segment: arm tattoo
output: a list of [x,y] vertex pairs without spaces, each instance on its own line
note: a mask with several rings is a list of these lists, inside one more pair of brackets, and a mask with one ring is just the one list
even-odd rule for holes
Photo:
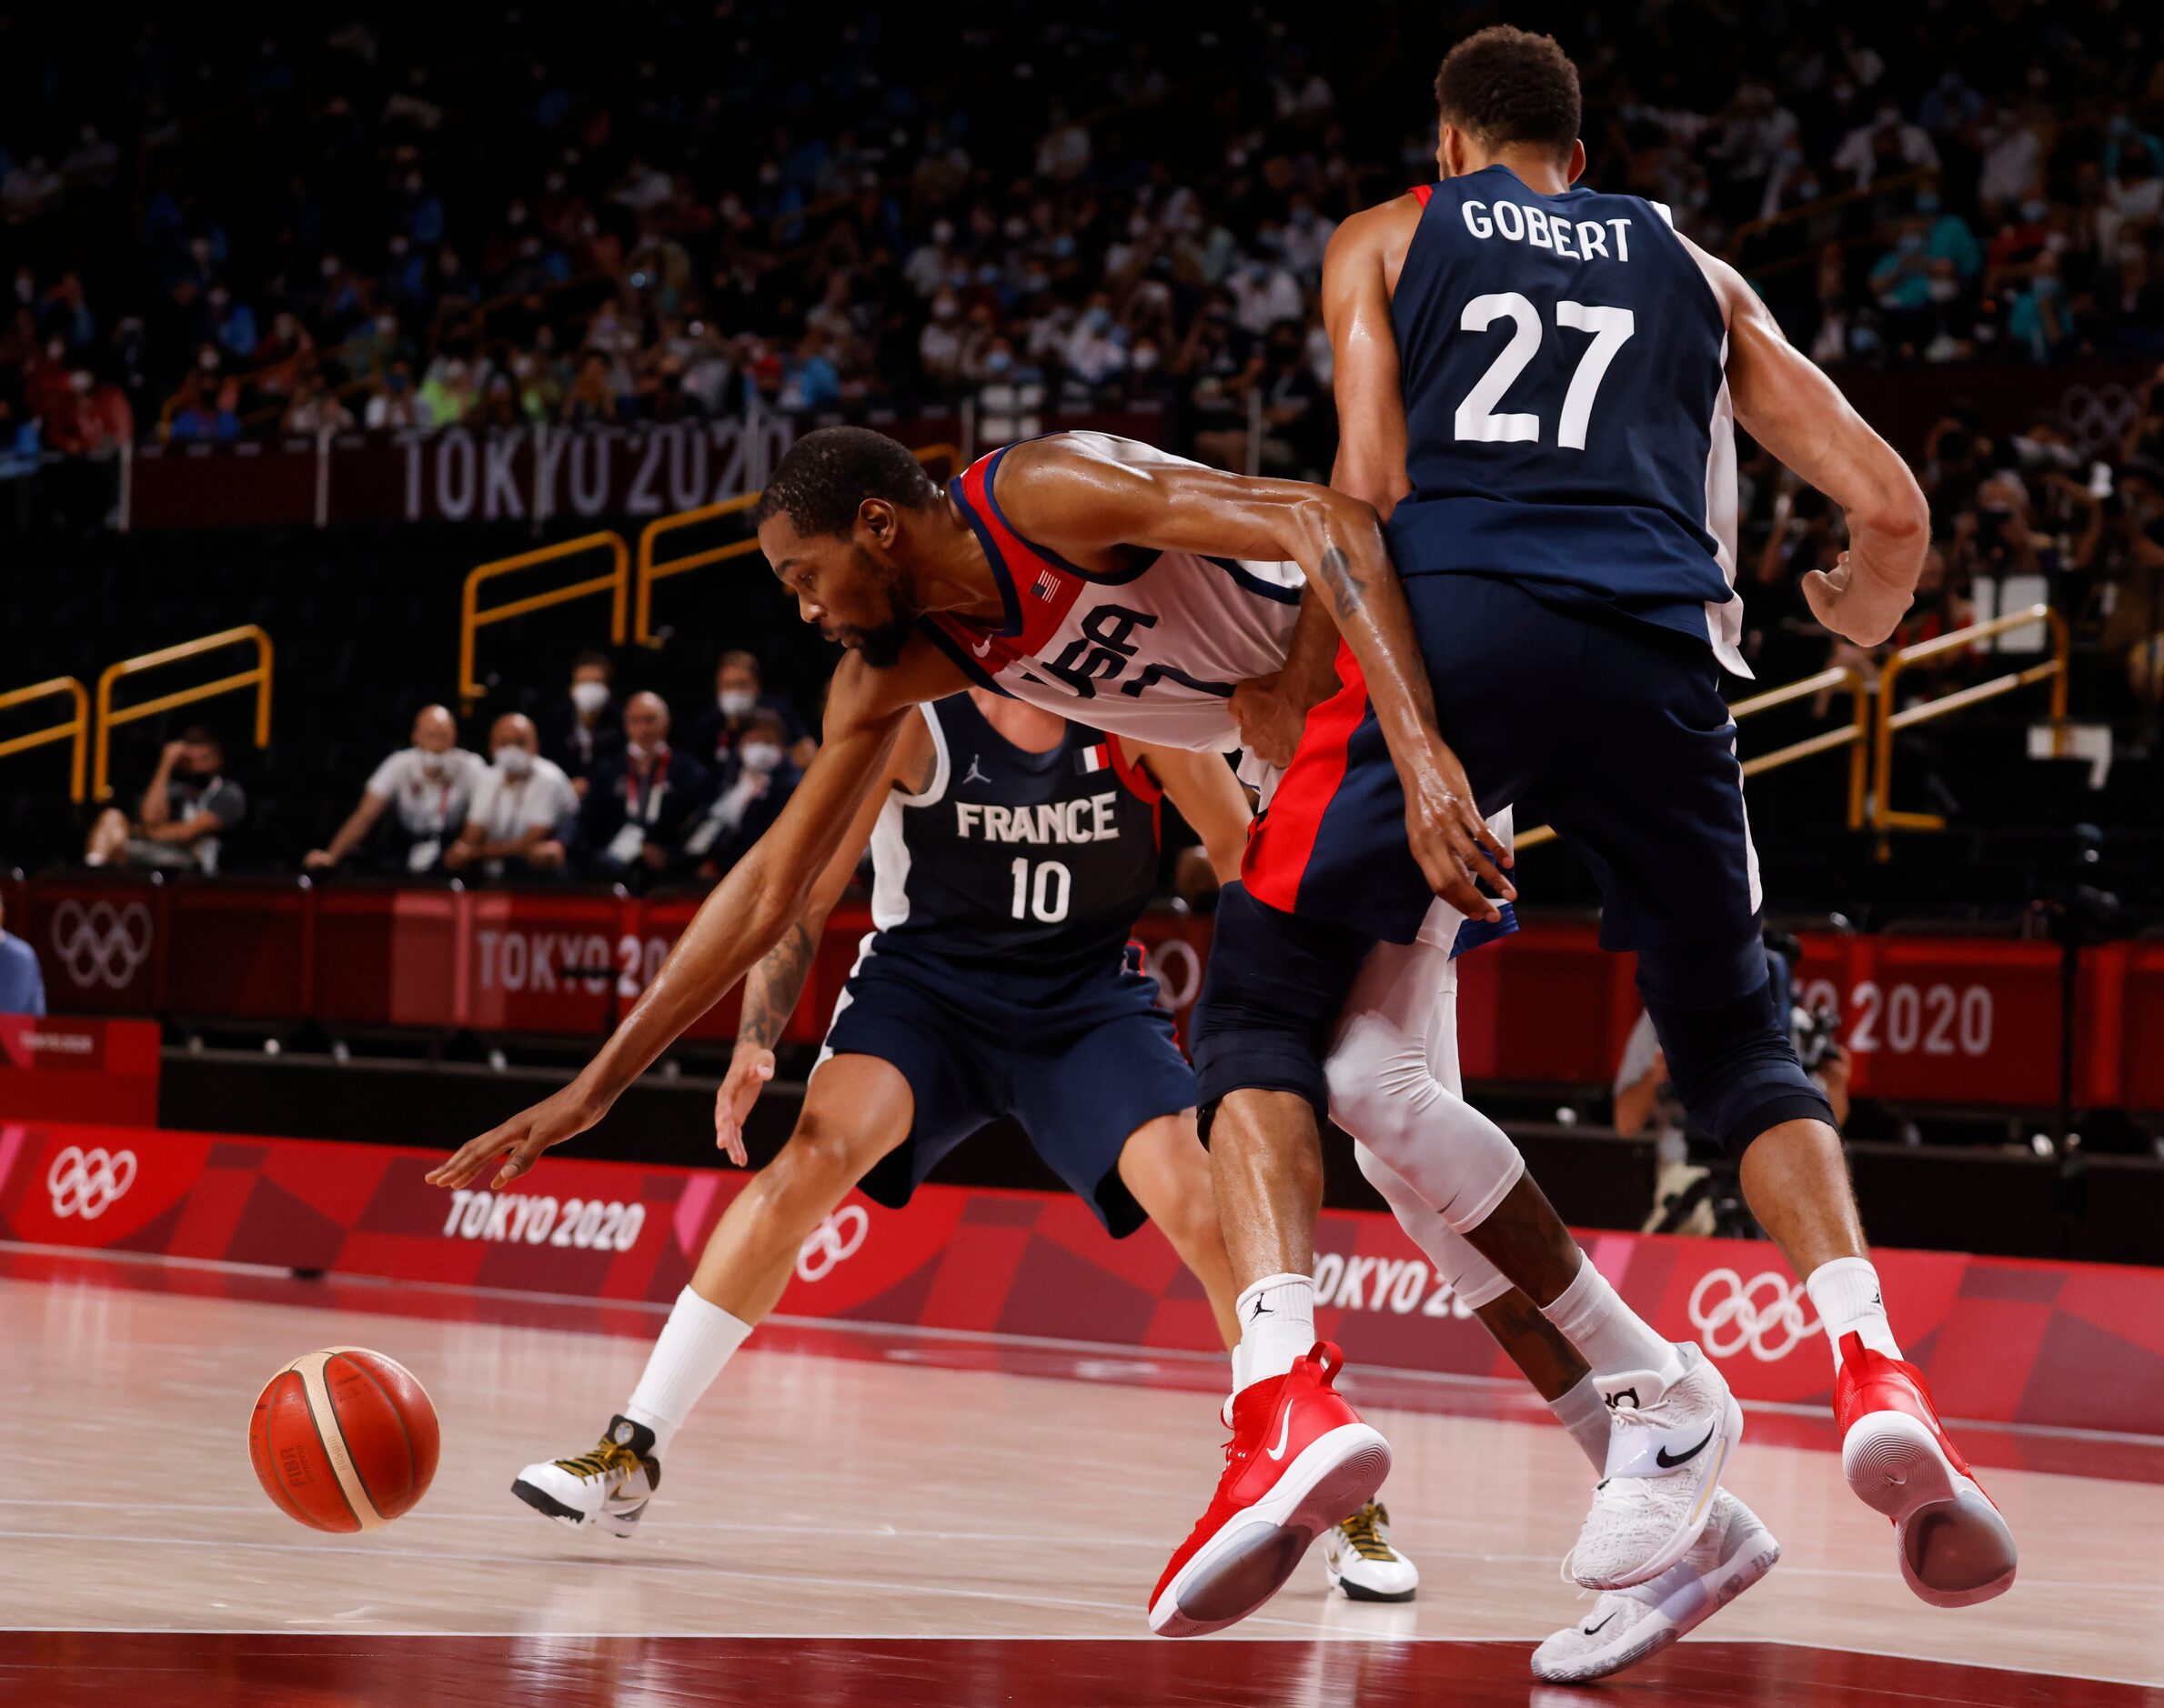
[[780,1038],[803,990],[817,949],[815,938],[803,922],[793,922],[779,943],[766,954],[746,980],[737,1042],[770,1050]]
[[1326,548],[1320,560],[1319,570],[1324,583],[1330,590],[1337,614],[1342,618],[1350,617],[1362,608],[1364,602],[1364,591],[1351,569],[1346,555],[1341,548],[1334,544]]

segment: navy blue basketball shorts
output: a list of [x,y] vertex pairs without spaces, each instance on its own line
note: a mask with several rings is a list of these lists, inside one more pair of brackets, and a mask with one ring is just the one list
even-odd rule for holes
[[1091,1207],[1114,1237],[1125,1237],[1148,1220],[1118,1175],[1119,1158],[1130,1135],[1152,1120],[1196,1107],[1197,1085],[1151,978],[1126,967],[1062,981],[946,964],[921,953],[880,948],[862,956],[840,998],[820,1059],[847,1054],[873,1056],[892,1064],[910,1084],[914,1104],[911,1132],[860,1182],[867,1197],[893,1209],[904,1205],[938,1161],[974,1132],[1001,1116],[1012,1116],[1046,1163]]
[[[1464,764],[1482,811],[1514,806],[1518,826],[1547,821],[1585,858],[1603,894],[1602,946],[1638,953],[1638,980],[1670,1060],[1704,1067],[1698,1085],[1677,1081],[1699,1122],[1735,1150],[1792,1113],[1828,1119],[1779,1029],[1759,935],[1760,889],[1730,717],[1709,647],[1701,640],[1611,612],[1550,604],[1505,579],[1412,573],[1403,582],[1435,695],[1439,728]],[[1325,1106],[1316,1039],[1326,1040],[1357,962],[1373,940],[1411,941],[1433,899],[1406,842],[1404,797],[1355,661],[1340,647],[1341,691],[1312,712],[1298,752],[1251,839],[1243,869],[1244,898],[1220,909],[1210,967],[1191,1032],[1206,1118],[1219,1098],[1243,1086],[1297,1090]]]

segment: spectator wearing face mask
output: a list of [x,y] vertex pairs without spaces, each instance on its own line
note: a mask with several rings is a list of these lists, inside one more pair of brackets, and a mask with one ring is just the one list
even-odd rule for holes
[[538,754],[538,735],[530,719],[514,712],[498,718],[490,733],[492,764],[478,783],[463,830],[445,856],[446,868],[465,876],[479,873],[489,878],[552,878],[562,874],[567,859],[566,840],[580,812],[579,799],[561,768]]
[[693,723],[687,746],[701,761],[722,771],[757,711],[771,713],[782,726],[787,754],[800,767],[809,765],[819,746],[794,708],[784,698],[765,692],[761,667],[754,654],[736,648],[720,655],[715,676],[715,703]]
[[223,745],[208,729],[197,726],[165,746],[157,767],[139,802],[137,819],[133,823],[117,809],[107,809],[94,822],[85,862],[91,866],[136,866],[215,875],[219,866],[224,834],[241,825],[248,807],[244,790],[224,774]]
[[546,708],[539,722],[541,751],[563,769],[582,799],[586,796],[595,769],[620,755],[625,741],[622,720],[612,697],[613,667],[605,653],[589,650],[575,658],[567,692]]
[[692,752],[672,749],[668,738],[670,726],[669,708],[658,694],[644,692],[633,695],[623,708],[623,751],[597,767],[582,806],[579,833],[584,865],[595,876],[641,889],[667,874],[684,870],[689,862],[683,844],[689,822],[710,798],[711,774]]
[[308,850],[302,861],[307,871],[320,872],[338,868],[373,838],[377,845],[366,864],[383,873],[426,874],[441,867],[446,848],[464,828],[476,789],[487,768],[479,757],[457,746],[457,723],[447,708],[436,704],[421,708],[413,724],[409,745],[385,759],[370,777],[357,805],[326,848]]
[[686,832],[684,849],[703,879],[713,879],[727,872],[777,819],[803,774],[785,748],[788,728],[778,712],[761,706],[748,716],[740,739],[725,768],[710,801]]

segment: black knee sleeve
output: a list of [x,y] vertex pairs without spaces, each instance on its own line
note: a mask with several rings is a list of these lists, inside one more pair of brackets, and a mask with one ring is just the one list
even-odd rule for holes
[[1835,1124],[1830,1103],[1803,1069],[1789,1041],[1784,1000],[1768,972],[1765,953],[1755,930],[1746,938],[1664,946],[1640,950],[1638,983],[1667,1061],[1669,1077],[1692,1120],[1737,1158],[1758,1135],[1788,1120],[1809,1119]]

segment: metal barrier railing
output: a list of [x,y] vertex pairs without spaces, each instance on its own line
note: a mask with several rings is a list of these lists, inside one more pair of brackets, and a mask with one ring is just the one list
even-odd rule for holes
[[[651,623],[652,588],[655,582],[720,562],[758,552],[757,538],[746,538],[657,563],[656,544],[665,535],[750,509],[758,503],[761,492],[753,492],[659,518],[644,527],[638,540],[633,637],[640,646],[659,646]],[[959,448],[948,443],[920,447],[914,454],[921,463],[942,459],[957,473],[964,461]]]
[[[1940,830],[1947,827],[1941,814],[1898,811],[1891,808],[1894,733],[1955,713],[2047,678],[2052,681],[2050,713],[2054,727],[2054,752],[2059,750],[2067,713],[2069,636],[2066,619],[2047,605],[2039,603],[1896,651],[1882,667],[1878,689],[1872,820],[1882,834],[1898,829]],[[1914,664],[1967,648],[1995,636],[2039,624],[2048,627],[2052,656],[2042,663],[2013,671],[1897,711],[1895,688],[1901,670]]]
[[[484,564],[469,572],[463,586],[459,666],[459,694],[469,715],[485,691],[475,672],[476,638],[478,628],[598,593],[608,592],[612,596],[611,642],[621,647],[626,636],[630,555],[623,537],[612,530],[604,530]],[[604,548],[611,553],[612,568],[605,574],[483,610],[478,608],[478,590],[484,583],[520,570]]]
[[[1850,698],[1851,719],[1846,724],[1743,761],[1740,771],[1746,779],[1846,747],[1850,750],[1847,815],[1849,829],[1860,830],[1865,821],[1870,710],[1870,687],[1858,669],[1841,666],[1732,704],[1730,715],[1738,723],[1752,716],[1833,690],[1845,688]],[[1544,824],[1515,837],[1515,849],[1522,850],[1555,839],[1555,829]]]
[[83,683],[74,677],[60,677],[0,693],[0,710],[47,698],[65,695],[72,698],[75,712],[71,718],[41,730],[0,740],[0,759],[63,740],[72,741],[70,799],[80,805],[86,798],[86,772],[91,725],[89,695]]
[[[653,635],[653,583],[716,563],[750,556],[760,549],[759,539],[738,539],[658,564],[653,558],[653,547],[661,537],[750,509],[760,501],[760,494],[749,491],[737,497],[724,497],[720,503],[658,517],[639,531],[639,590],[632,603],[632,638],[644,648],[657,648],[660,643]],[[961,472],[961,447],[948,444],[931,444],[914,453],[921,464],[945,460],[951,472]]]
[[[115,663],[102,672],[97,682],[93,798],[101,801],[110,798],[109,768],[111,732],[116,726],[142,720],[177,707],[250,688],[256,688],[255,745],[261,749],[269,743],[274,655],[271,638],[260,627],[252,624],[224,630]],[[249,669],[116,709],[111,703],[114,685],[122,678],[226,647],[252,642],[257,651],[257,664]]]

